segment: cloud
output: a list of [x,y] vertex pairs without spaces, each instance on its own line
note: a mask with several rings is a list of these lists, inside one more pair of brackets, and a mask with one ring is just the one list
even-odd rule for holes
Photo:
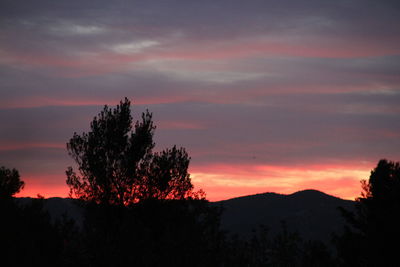
[[53,25],[48,28],[49,33],[51,34],[63,36],[74,36],[76,35],[81,37],[87,35],[91,36],[101,34],[108,32],[107,28],[95,25],[82,25],[76,24],[66,21],[67,22],[60,21],[60,23],[56,25]]
[[112,47],[111,46],[111,50],[117,53],[126,54],[138,53],[147,48],[159,45],[159,42],[150,40],[144,40],[140,41],[132,42],[127,43],[117,44]]
[[[227,1],[112,1],[14,1],[0,2],[0,123],[0,162],[19,169],[36,188],[60,188],[64,181],[64,168],[72,163],[62,146],[76,132],[87,131],[91,120],[101,109],[104,104],[113,105],[126,96],[132,100],[135,119],[147,108],[154,112],[155,123],[159,126],[155,136],[158,151],[175,144],[185,146],[192,157],[194,181],[209,190],[210,199],[220,199],[225,196],[277,190],[285,193],[314,186],[347,198],[359,190],[352,168],[363,162],[369,163],[362,171],[372,168],[377,159],[384,157],[396,160],[400,155],[398,151],[399,144],[400,58],[400,7],[398,1],[337,1],[322,5],[320,1]],[[315,165],[333,165],[333,169],[314,170],[310,175],[314,177],[307,180],[307,171]],[[272,166],[279,171],[259,170],[259,166]],[[239,167],[248,168],[251,172],[240,172]],[[325,183],[317,179],[326,175]]]

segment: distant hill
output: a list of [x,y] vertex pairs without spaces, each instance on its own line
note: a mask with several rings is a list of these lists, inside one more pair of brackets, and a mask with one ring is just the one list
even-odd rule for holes
[[[287,195],[272,193],[266,193],[240,197],[217,202],[213,202],[210,204],[223,208],[221,223],[222,228],[230,233],[245,237],[251,236],[251,231],[261,224],[268,227],[272,235],[280,229],[281,221],[284,220],[290,230],[298,231],[301,236],[306,239],[312,239],[326,241],[330,240],[332,231],[338,233],[343,229],[344,221],[337,207],[341,206],[352,211],[354,207],[354,202],[337,198],[315,190],[306,190]],[[53,220],[61,219],[64,214],[71,218],[75,219],[80,226],[83,219],[82,208],[76,204],[76,200],[67,198],[50,198],[45,200],[44,208],[49,211]],[[30,202],[31,198],[18,198],[17,201],[21,204],[26,204]]]
[[[57,220],[61,220],[64,215],[68,218],[75,220],[78,226],[81,226],[83,221],[83,208],[78,205],[78,201],[75,199],[54,197],[52,198],[45,199],[44,204],[44,209],[48,211],[53,221]],[[32,200],[32,198],[27,197],[23,198],[17,198],[16,201],[21,205],[25,205],[29,204]]]
[[237,234],[243,237],[249,237],[253,229],[260,225],[264,225],[268,227],[272,235],[281,229],[281,221],[285,221],[289,229],[297,232],[305,239],[321,240],[326,242],[330,241],[332,232],[340,233],[343,229],[344,221],[338,209],[339,205],[349,210],[354,210],[354,201],[345,200],[314,190],[306,190],[287,195],[272,193],[266,193],[240,197],[212,203],[215,205],[220,206],[224,209],[221,220],[222,228],[234,234]]

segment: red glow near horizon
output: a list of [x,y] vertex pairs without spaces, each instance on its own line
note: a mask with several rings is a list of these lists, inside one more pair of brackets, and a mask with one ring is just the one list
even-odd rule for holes
[[26,181],[25,188],[15,196],[18,197],[30,197],[34,198],[38,197],[38,195],[42,196],[46,198],[58,197],[65,198],[69,197],[69,190],[67,186],[68,185],[52,185],[42,184],[44,185],[34,184],[36,185],[29,184],[29,181]]
[[[215,165],[213,166],[204,166],[200,168],[192,168],[191,175],[195,190],[202,189],[206,192],[207,199],[211,201],[217,201],[247,195],[269,192],[288,194],[307,189],[315,189],[331,195],[345,199],[353,200],[360,195],[361,189],[360,180],[368,178],[371,166],[313,166],[299,168],[293,167],[293,168],[282,166],[261,166]],[[65,176],[61,175],[56,175],[43,178],[26,176],[26,178],[22,177],[26,184],[24,189],[16,197],[35,197],[39,194],[46,198],[53,197],[68,197],[69,190],[65,182]]]
[[207,166],[200,168],[196,168],[192,169],[192,181],[198,187],[204,189],[207,194],[209,200],[216,201],[245,195],[268,192],[288,194],[307,189],[314,189],[345,199],[353,200],[360,195],[361,190],[360,181],[369,177],[372,164],[364,164],[352,165],[348,164],[346,165],[311,165],[299,167],[276,166],[224,165]]

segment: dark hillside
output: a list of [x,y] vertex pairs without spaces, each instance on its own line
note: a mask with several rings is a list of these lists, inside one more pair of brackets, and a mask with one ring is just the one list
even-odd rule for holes
[[[271,234],[275,233],[280,229],[280,225],[282,220],[286,222],[289,229],[298,231],[304,239],[311,239],[329,241],[332,232],[340,232],[344,226],[344,221],[337,207],[341,206],[350,210],[355,206],[353,201],[345,200],[314,190],[306,190],[287,195],[272,193],[266,193],[240,197],[212,203],[212,205],[221,206],[223,209],[221,224],[223,229],[235,234],[245,237],[250,236],[251,232],[259,225],[266,225],[270,230]],[[78,226],[82,223],[82,208],[77,205],[77,201],[72,199],[54,198],[45,199],[44,207],[50,214],[53,220],[61,219],[64,214],[77,221]],[[26,204],[30,202],[30,198],[19,198],[17,201],[22,204]]]
[[[72,219],[76,222],[78,226],[81,226],[83,219],[83,209],[79,205],[77,199],[53,197],[55,198],[49,198],[44,200],[43,206],[46,211],[48,211],[51,217],[52,221],[58,220],[62,220],[63,216]],[[17,198],[16,200],[18,204],[22,205],[26,205],[32,202],[32,198]]]
[[332,232],[339,232],[343,229],[344,221],[338,209],[339,205],[349,210],[354,208],[354,201],[345,200],[314,190],[306,190],[287,195],[272,193],[267,193],[247,196],[216,202],[215,204],[223,207],[224,211],[222,217],[222,227],[232,233],[241,235],[245,237],[250,235],[251,231],[259,225],[264,225],[268,227],[273,234],[278,231],[282,220],[286,222],[289,229],[297,231],[305,239],[311,239],[327,241],[330,240]]

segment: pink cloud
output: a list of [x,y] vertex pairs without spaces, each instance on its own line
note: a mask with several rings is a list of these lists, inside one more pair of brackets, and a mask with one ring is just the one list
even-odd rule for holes
[[[104,97],[80,96],[79,98],[67,96],[56,96],[52,97],[42,96],[32,96],[28,98],[24,98],[0,100],[1,109],[14,108],[31,108],[49,106],[103,106],[107,104],[111,106],[117,105],[123,96],[118,96],[113,99],[108,96]],[[169,96],[165,96],[149,97],[145,96],[139,97],[135,97],[131,99],[133,105],[142,105],[161,104],[165,104],[183,102],[190,100],[191,99],[185,96],[180,96],[173,95]]]
[[400,48],[391,44],[367,42],[349,39],[345,41],[317,39],[315,37],[308,40],[300,39],[295,41],[291,40],[274,40],[252,39],[215,41],[201,41],[193,39],[167,46],[161,45],[157,48],[150,48],[138,53],[122,54],[112,51],[95,49],[89,53],[67,54],[63,55],[53,54],[37,54],[9,49],[3,53],[3,61],[13,64],[19,64],[37,67],[56,67],[61,69],[55,72],[64,77],[78,77],[104,74],[126,70],[126,68],[141,68],[132,63],[142,63],[151,60],[193,60],[197,61],[212,60],[222,60],[252,58],[262,56],[278,56],[324,58],[352,58],[386,56],[400,53]]
[[371,57],[392,55],[400,53],[400,48],[390,44],[372,43],[367,44],[364,42],[353,40],[347,40],[344,42],[333,40],[321,42],[321,40],[308,41],[302,40],[295,42],[290,40],[284,41],[277,41],[257,40],[255,39],[231,42],[230,40],[221,42],[198,42],[194,40],[179,47],[175,50],[171,50],[165,51],[155,54],[153,58],[185,59],[198,60],[228,59],[252,57],[261,55],[270,56],[314,57],[317,58],[348,58]]
[[0,142],[0,151],[23,150],[26,149],[49,148],[58,149],[65,149],[65,144],[61,143],[45,143],[47,142],[39,143],[22,143],[4,142]]
[[157,124],[157,128],[162,129],[178,129],[197,130],[204,129],[207,127],[202,123],[201,123],[194,121],[159,121]]

